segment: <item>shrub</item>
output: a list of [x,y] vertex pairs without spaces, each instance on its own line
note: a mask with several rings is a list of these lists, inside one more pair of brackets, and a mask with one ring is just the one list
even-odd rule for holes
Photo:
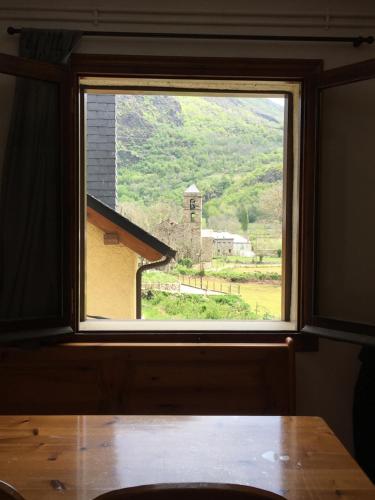
[[194,276],[199,275],[200,271],[192,268],[189,268],[185,266],[179,264],[173,269],[172,273],[174,274],[181,275],[187,275]]
[[216,270],[210,270],[206,271],[204,270],[190,269],[183,266],[177,265],[173,271],[174,274],[193,276],[202,276],[215,277],[227,280],[236,283],[242,283],[252,281],[277,281],[281,280],[281,275],[277,272],[268,272],[256,271],[252,272],[228,270],[224,269],[215,271]]
[[229,281],[238,283],[252,281],[268,281],[272,280],[275,281],[281,279],[281,275],[277,272],[263,272],[259,271],[251,272],[245,272],[229,270],[220,270],[218,271],[208,271],[207,275],[215,277],[224,279]]
[[193,263],[192,259],[188,258],[182,258],[178,260],[178,265],[181,266],[188,268],[192,268]]

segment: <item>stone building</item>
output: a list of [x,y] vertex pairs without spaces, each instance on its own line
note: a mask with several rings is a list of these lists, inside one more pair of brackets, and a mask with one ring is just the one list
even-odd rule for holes
[[201,261],[201,254],[202,250],[201,243],[202,208],[202,196],[195,184],[190,185],[184,193],[183,200],[183,222],[182,226],[183,234],[183,239],[180,243],[181,250],[185,255],[190,254],[189,257],[195,262]]
[[155,235],[167,244],[177,250],[177,260],[184,258],[189,258],[195,263],[204,263],[211,262],[214,257],[229,256],[243,256],[250,257],[254,256],[250,241],[246,238],[240,235],[231,233],[224,231],[215,231],[211,229],[202,229],[202,196],[195,184],[191,184],[184,193],[183,198],[183,220],[181,224],[168,219],[161,222],[155,230]]
[[183,197],[183,219],[181,223],[176,222],[168,219],[161,222],[154,231],[155,235],[163,241],[177,250],[177,259],[190,258],[194,263],[210,261],[212,258],[212,247],[206,241],[203,245],[201,235],[202,227],[202,196],[195,184],[191,184],[185,191]]
[[202,242],[209,238],[212,242],[212,253],[213,257],[232,256],[253,257],[254,255],[250,241],[246,238],[240,235],[231,233],[224,231],[220,232],[209,229],[202,229]]

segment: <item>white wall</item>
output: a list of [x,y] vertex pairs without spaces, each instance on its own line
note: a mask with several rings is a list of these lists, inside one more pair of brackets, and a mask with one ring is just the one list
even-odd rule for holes
[[[98,30],[172,31],[193,32],[275,34],[338,35],[367,35],[375,32],[375,6],[373,0],[330,0],[297,0],[258,2],[247,0],[193,0],[179,2],[168,0],[140,0],[136,2],[129,0],[64,0],[58,1],[36,0],[3,0],[0,10],[0,47],[3,52],[16,53],[17,37],[5,35],[7,25],[21,26],[58,27]],[[79,52],[176,55],[311,58],[324,58],[327,67],[338,65],[372,57],[375,52],[375,46],[354,49],[345,44],[328,44],[203,41],[122,39],[92,39],[85,38],[79,48]],[[113,22],[103,22],[107,19]]]
[[[0,51],[11,54],[17,54],[18,37],[5,34],[7,25],[97,30],[127,30],[229,33],[333,35],[351,36],[375,34],[375,2],[371,0],[348,0],[316,1],[300,0],[258,2],[247,0],[233,0],[229,2],[221,0],[192,0],[188,2],[140,0],[136,3],[129,0],[62,0],[58,2],[43,0],[16,1],[5,0],[0,8]],[[113,38],[84,38],[77,49],[81,53],[115,53],[122,54],[208,56],[323,59],[326,68],[338,66],[375,57],[375,45],[354,48],[349,44],[242,42],[227,41],[157,40]],[[352,394],[359,364],[357,358],[359,347],[351,345],[322,340],[319,353],[305,353],[297,355],[297,396],[299,413],[323,416],[347,446],[351,448],[351,416]]]
[[297,353],[296,360],[297,384],[297,415],[318,415],[325,419],[330,426],[348,449],[353,452],[352,425],[352,414],[353,392],[360,364],[357,358],[361,347],[343,342],[337,342],[325,339],[320,339],[319,352],[307,353]]

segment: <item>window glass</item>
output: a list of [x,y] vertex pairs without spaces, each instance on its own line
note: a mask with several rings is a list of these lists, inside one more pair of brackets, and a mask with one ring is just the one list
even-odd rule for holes
[[[86,235],[86,319],[135,319],[137,300],[141,300],[142,320],[182,319],[277,320],[282,319],[282,257],[283,185],[285,164],[284,139],[284,98],[232,95],[176,95],[146,92],[106,94],[87,91],[85,97],[87,214]],[[141,268],[141,289],[137,290],[136,273]],[[168,261],[168,249],[177,255]],[[162,263],[148,270],[145,264]],[[109,234],[116,234],[117,238],[109,238]],[[132,238],[138,240],[136,249]]]

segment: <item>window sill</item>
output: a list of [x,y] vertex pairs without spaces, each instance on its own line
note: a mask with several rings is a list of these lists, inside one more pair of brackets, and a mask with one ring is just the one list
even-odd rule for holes
[[170,321],[142,320],[144,321],[136,320],[121,321],[113,320],[88,320],[80,323],[80,332],[109,332],[134,333],[138,332],[145,333],[165,333],[170,332],[175,333],[179,332],[200,333],[209,332],[222,333],[276,332],[296,332],[297,328],[296,323],[291,321],[217,321],[213,320],[201,321],[182,321],[176,320]]
[[[129,343],[160,344],[165,343],[206,344],[220,343],[224,344],[269,343],[276,343],[285,342],[286,337],[293,337],[296,351],[316,351],[318,347],[318,341],[317,337],[298,332],[295,324],[291,322],[275,321],[245,322],[216,322],[210,321],[204,322],[180,321],[166,322],[158,321],[148,322],[149,329],[145,330],[145,322],[135,321],[88,321],[81,324],[81,330],[72,336],[71,341],[79,343],[95,343],[99,342],[125,344]],[[150,328],[152,322],[153,329]]]

